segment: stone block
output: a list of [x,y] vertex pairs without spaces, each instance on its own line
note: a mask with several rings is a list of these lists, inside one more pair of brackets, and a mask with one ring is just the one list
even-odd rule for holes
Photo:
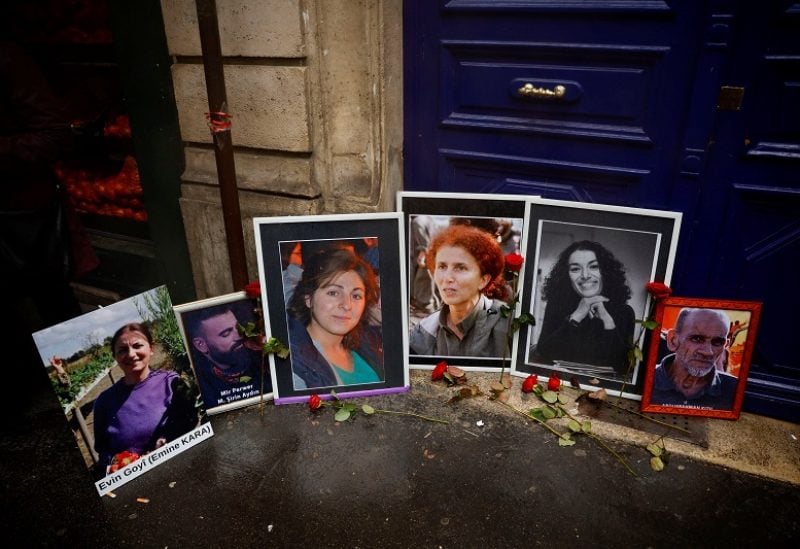
[[[308,111],[305,92],[305,67],[280,67],[256,65],[226,65],[224,71],[229,112],[232,116],[232,139],[234,146],[242,146],[285,151],[310,152]],[[173,82],[182,138],[188,142],[211,143],[211,135],[204,115],[209,111],[203,66],[195,64],[176,64],[172,66]]]
[[371,196],[373,189],[373,178],[370,165],[367,161],[366,154],[339,155],[333,158],[333,182],[334,194],[338,197],[366,200]]
[[[238,151],[233,154],[238,188],[244,190],[250,190],[309,198],[319,197],[321,191],[311,180],[311,169],[309,157],[284,156],[267,153],[262,154]],[[218,177],[215,156],[213,150],[196,147],[185,147],[186,168],[182,176],[182,180],[200,183],[218,185]]]
[[[216,0],[221,49],[223,56],[263,57],[272,58],[301,58],[305,56],[305,48],[303,36],[303,22],[299,0]],[[162,10],[170,55],[181,56],[202,56],[197,19],[196,0],[161,0]]]
[[335,154],[362,152],[373,146],[372,125],[376,120],[377,100],[377,79],[375,59],[379,44],[373,25],[375,21],[375,7],[367,5],[366,0],[334,0],[320,4],[319,8],[324,17],[319,26],[319,38],[323,51],[321,78],[325,86],[324,106],[329,135],[331,152]]

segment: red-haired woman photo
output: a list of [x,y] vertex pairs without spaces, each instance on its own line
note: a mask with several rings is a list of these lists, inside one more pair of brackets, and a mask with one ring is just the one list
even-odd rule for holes
[[508,291],[503,275],[504,269],[504,255],[495,237],[485,231],[475,227],[455,224],[448,227],[437,234],[433,239],[426,255],[426,263],[443,303],[441,309],[424,318],[410,332],[411,353],[419,355],[486,357],[502,357],[507,351],[507,323],[502,320],[501,310]]

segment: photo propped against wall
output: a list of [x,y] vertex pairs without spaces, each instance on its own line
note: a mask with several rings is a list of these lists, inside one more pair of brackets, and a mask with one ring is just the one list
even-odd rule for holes
[[104,495],[213,435],[211,424],[202,421],[205,415],[198,403],[198,392],[194,376],[186,356],[186,350],[166,287],[162,286],[34,333],[33,337],[53,387],[100,495]]

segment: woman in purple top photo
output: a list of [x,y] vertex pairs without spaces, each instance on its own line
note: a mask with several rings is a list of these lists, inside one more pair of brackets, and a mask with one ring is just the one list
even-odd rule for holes
[[140,456],[155,449],[192,429],[198,422],[198,415],[188,386],[176,372],[168,370],[154,370],[149,366],[153,355],[153,338],[148,327],[140,323],[130,323],[119,328],[111,339],[112,354],[125,376],[100,394],[94,403],[94,445],[99,457],[96,472],[98,477],[104,477],[115,456],[122,452],[130,452]]

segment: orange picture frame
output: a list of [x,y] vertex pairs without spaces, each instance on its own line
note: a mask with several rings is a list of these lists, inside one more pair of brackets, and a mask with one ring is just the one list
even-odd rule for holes
[[762,304],[754,301],[722,300],[695,298],[669,297],[658,301],[655,313],[656,326],[650,340],[641,410],[647,412],[699,416],[738,420],[743,400],[749,368],[753,353]]

